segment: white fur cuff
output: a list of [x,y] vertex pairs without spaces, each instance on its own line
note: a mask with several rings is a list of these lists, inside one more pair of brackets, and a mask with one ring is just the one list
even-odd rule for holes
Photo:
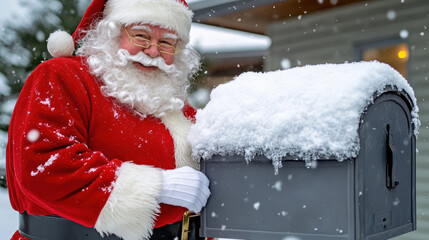
[[114,234],[126,240],[135,240],[148,239],[152,233],[155,219],[159,211],[159,204],[157,200],[162,188],[162,171],[153,167],[142,165],[138,165],[131,163],[123,163],[118,170],[118,177],[115,183],[112,191],[95,224],[95,228],[102,236],[112,234]]

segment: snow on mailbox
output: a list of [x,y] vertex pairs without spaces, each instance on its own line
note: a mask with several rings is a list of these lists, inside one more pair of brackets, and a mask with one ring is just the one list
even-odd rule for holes
[[244,73],[231,82],[221,85],[212,91],[210,101],[205,108],[196,113],[196,123],[191,129],[188,139],[193,149],[193,157],[201,160],[201,170],[209,177],[212,195],[202,213],[201,232],[202,236],[243,239],[276,239],[323,240],[350,239],[387,239],[416,229],[415,177],[416,137],[420,123],[418,117],[418,109],[412,88],[400,74],[388,65],[374,61],[368,62],[306,66],[287,70],[262,73]]

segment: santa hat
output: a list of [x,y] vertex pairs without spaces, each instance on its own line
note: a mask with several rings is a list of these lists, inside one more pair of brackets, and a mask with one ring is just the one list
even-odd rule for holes
[[101,18],[125,25],[136,24],[150,24],[160,26],[175,31],[183,43],[186,44],[189,42],[189,35],[193,13],[189,8],[185,0],[93,0],[83,17],[75,32],[71,35],[63,31],[59,30],[51,34],[47,41],[48,52],[53,56],[58,57],[71,56],[77,43],[85,36],[85,31],[89,29],[94,22],[100,20]]

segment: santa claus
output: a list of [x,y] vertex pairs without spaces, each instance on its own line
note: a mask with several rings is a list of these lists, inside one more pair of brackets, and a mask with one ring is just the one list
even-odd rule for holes
[[[195,112],[186,102],[189,79],[199,67],[199,55],[188,46],[192,13],[184,0],[93,0],[73,36],[58,30],[48,38],[48,50],[55,58],[40,64],[28,78],[16,104],[10,125],[7,152],[7,178],[11,204],[20,214],[19,229],[12,239],[115,239],[173,239],[180,237],[182,216],[186,211],[199,212],[205,205],[210,194],[208,179],[198,169],[198,164],[192,160],[187,137]],[[76,56],[71,56],[77,43]]]

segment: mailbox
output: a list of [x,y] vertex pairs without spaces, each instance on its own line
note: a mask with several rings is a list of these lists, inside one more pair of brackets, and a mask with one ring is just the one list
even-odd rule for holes
[[[201,170],[206,174],[210,181],[211,196],[202,212],[200,235],[210,237],[263,240],[276,239],[285,240],[388,239],[412,231],[416,229],[416,134],[419,123],[415,98],[412,91],[400,76],[393,72],[387,75],[385,70],[392,71],[389,66],[373,62],[371,63],[354,63],[353,69],[358,68],[364,76],[356,81],[362,81],[378,71],[382,82],[376,89],[362,88],[369,92],[358,96],[368,98],[366,106],[358,107],[359,117],[354,123],[355,127],[349,126],[355,133],[349,142],[352,146],[345,155],[340,153],[333,146],[341,150],[341,144],[331,144],[336,139],[328,139],[324,142],[316,138],[317,146],[308,154],[302,153],[310,150],[308,145],[293,145],[293,138],[288,145],[293,147],[273,156],[262,150],[255,150],[255,146],[235,151],[231,146],[204,147],[204,136],[191,142],[195,157],[201,157]],[[197,113],[197,124],[191,131],[189,139],[217,129],[231,129],[231,127],[218,127],[213,119],[209,120],[215,128],[210,130],[203,122],[212,114],[210,105],[216,103],[216,95],[207,107],[208,114]],[[350,64],[325,66],[339,71],[342,77],[348,72]],[[308,66],[300,69],[301,73],[313,74],[315,66]],[[334,114],[350,114],[346,112],[338,113],[341,103],[338,99],[332,110]],[[327,133],[327,138],[342,138],[341,133]],[[313,119],[328,127],[331,120]],[[302,91],[314,94],[311,88],[315,84],[308,84],[308,88]],[[304,131],[300,127],[292,126],[297,131]],[[243,131],[253,131],[248,125]],[[365,68],[370,72],[365,78]],[[328,150],[322,148],[330,144]],[[306,111],[312,111],[310,105]],[[324,66],[316,66],[322,70]],[[249,115],[241,115],[245,119]],[[222,151],[222,147],[230,150]],[[287,102],[289,96],[284,96]],[[305,78],[307,74],[300,74]],[[222,135],[229,133],[216,133]]]

